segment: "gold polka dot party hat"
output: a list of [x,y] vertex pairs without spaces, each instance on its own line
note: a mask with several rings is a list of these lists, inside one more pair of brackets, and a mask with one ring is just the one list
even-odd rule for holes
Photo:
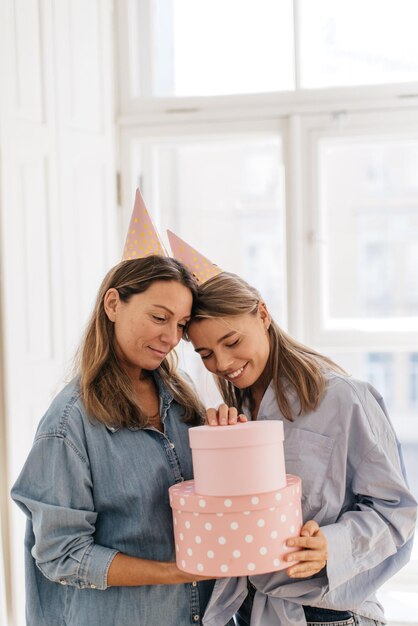
[[134,206],[125,243],[123,255],[123,260],[128,260],[146,257],[152,255],[169,256],[166,251],[158,233],[147,210],[143,198],[138,188],[136,193]]
[[194,276],[198,283],[201,284],[205,283],[208,279],[220,274],[223,270],[214,264],[208,259],[171,231],[167,229],[167,233],[173,255],[173,257],[185,265]]

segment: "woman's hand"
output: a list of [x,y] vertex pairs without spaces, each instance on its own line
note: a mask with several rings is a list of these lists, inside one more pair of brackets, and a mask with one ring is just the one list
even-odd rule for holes
[[284,557],[287,562],[298,561],[300,562],[286,570],[288,575],[293,578],[303,578],[312,576],[322,570],[326,565],[328,554],[328,547],[326,538],[322,533],[317,522],[310,520],[304,524],[299,537],[295,537],[287,540],[285,544],[289,547],[299,547],[300,550],[290,553]]
[[206,414],[206,423],[211,426],[228,425],[232,425],[238,422],[247,422],[247,417],[243,414],[238,414],[236,407],[229,407],[225,404],[221,404],[218,409],[212,408],[207,409]]

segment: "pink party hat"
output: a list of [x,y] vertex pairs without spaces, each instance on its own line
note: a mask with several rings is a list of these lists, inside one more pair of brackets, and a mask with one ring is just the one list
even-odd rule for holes
[[169,256],[166,251],[158,233],[150,217],[139,189],[136,190],[135,202],[124,247],[123,260],[128,260],[146,257],[152,255]]
[[217,275],[223,271],[221,268],[215,265],[209,260],[180,238],[171,231],[167,229],[167,233],[172,251],[174,257],[185,265],[194,276],[198,283],[202,284],[211,278]]

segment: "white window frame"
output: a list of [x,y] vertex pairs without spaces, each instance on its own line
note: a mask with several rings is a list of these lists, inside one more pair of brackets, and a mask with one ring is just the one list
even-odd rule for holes
[[153,209],[158,219],[158,202],[157,189],[153,180],[152,165],[145,158],[140,170],[141,180],[138,179],[132,163],[135,146],[140,142],[145,154],[147,147],[159,142],[164,143],[199,140],[206,137],[223,139],[244,136],[265,137],[269,135],[280,135],[283,142],[284,150],[287,143],[287,126],[281,119],[224,121],[217,120],[203,121],[192,120],[167,124],[157,120],[153,123],[138,117],[134,119],[119,121],[119,163],[121,175],[121,203],[123,211],[123,219],[125,226],[128,221],[131,213],[132,191],[142,181],[146,187],[146,192],[149,200],[153,201]]

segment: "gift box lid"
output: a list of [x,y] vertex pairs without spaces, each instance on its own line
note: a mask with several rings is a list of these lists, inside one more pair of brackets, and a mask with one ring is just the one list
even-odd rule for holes
[[301,480],[298,476],[287,475],[287,485],[280,489],[269,492],[260,493],[251,495],[226,497],[224,496],[209,496],[195,493],[195,486],[193,480],[181,482],[174,485],[169,488],[170,503],[173,509],[180,511],[186,511],[196,513],[208,513],[221,514],[242,511],[251,511],[267,509],[290,505],[296,500],[300,500],[301,496]]
[[229,448],[248,447],[277,444],[283,441],[284,437],[282,421],[277,420],[262,420],[258,421],[251,421],[232,425],[218,426],[200,426],[189,429],[190,448],[203,449],[212,449]]

